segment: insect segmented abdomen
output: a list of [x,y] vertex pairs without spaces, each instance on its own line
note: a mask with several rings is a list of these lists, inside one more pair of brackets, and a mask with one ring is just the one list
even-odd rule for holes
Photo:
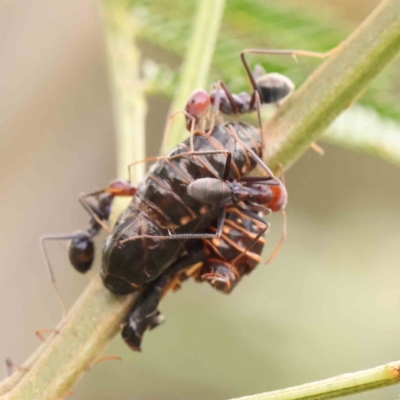
[[265,243],[265,239],[262,234],[256,241],[256,236],[267,229],[268,225],[266,222],[261,222],[260,215],[234,207],[230,207],[227,211],[223,233],[220,238],[204,239],[205,250],[208,255],[207,261],[204,265],[200,273],[200,278],[209,282],[214,288],[225,293],[230,293],[243,276],[251,272],[261,261],[261,256]]

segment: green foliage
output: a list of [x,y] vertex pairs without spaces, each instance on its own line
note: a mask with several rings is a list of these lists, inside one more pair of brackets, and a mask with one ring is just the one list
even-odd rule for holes
[[[225,10],[222,28],[219,35],[208,84],[222,78],[234,92],[249,90],[249,83],[238,56],[241,49],[250,47],[255,48],[301,49],[322,52],[332,49],[344,40],[352,30],[352,26],[320,8],[317,13],[315,9],[309,11],[304,7],[296,9],[285,2],[267,2],[259,0],[229,0]],[[395,142],[397,148],[400,142],[396,134],[387,135],[385,127],[391,125],[391,131],[399,132],[400,113],[397,103],[400,88],[395,79],[395,72],[399,64],[393,63],[368,87],[359,100],[360,104],[365,107],[362,111],[364,126],[370,128],[360,130],[360,109],[349,112],[324,135],[325,139],[342,147],[367,153],[393,163],[400,164],[400,160],[396,153],[390,150]],[[173,9],[166,0],[154,2],[139,0],[135,5],[142,24],[139,36],[141,40],[171,52],[180,57],[184,54],[188,36],[191,31],[191,16],[195,1],[175,0]],[[259,56],[251,55],[250,64],[260,63],[269,71],[275,71],[289,76],[298,88],[315,68],[320,64],[322,60],[300,57],[297,63],[287,56]],[[168,66],[159,66],[158,72],[149,81],[147,91],[171,97],[180,78]],[[345,130],[338,131],[336,128],[344,126]]]
[[[258,48],[301,49],[323,52],[332,49],[347,37],[353,27],[334,17],[330,17],[321,10],[309,12],[304,8],[295,9],[282,2],[267,2],[259,0],[229,0],[225,11],[223,25],[218,40],[213,63],[213,72],[210,76],[209,83],[221,78],[235,91],[248,90],[249,85],[238,56],[240,50],[247,47]],[[170,2],[163,0],[152,2],[143,0],[134,3],[140,5],[143,28],[139,35],[141,39],[182,56],[191,27],[191,17],[195,1],[175,0],[173,9]],[[400,121],[400,111],[397,105],[399,86],[395,84],[394,73],[398,65],[394,64],[378,77],[366,91],[360,100],[361,104],[375,109],[380,115]],[[251,62],[261,62],[268,71],[274,71],[287,74],[298,87],[321,61],[302,58],[296,63],[289,57],[254,57]],[[168,87],[164,87],[164,92],[168,94]]]

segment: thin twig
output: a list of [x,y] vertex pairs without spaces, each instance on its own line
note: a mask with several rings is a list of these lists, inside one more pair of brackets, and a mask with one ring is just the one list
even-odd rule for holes
[[400,361],[396,361],[385,365],[362,371],[340,375],[336,377],[275,391],[269,392],[237,398],[232,400],[320,400],[330,399],[374,389],[399,383],[400,379]]
[[[175,93],[170,112],[182,111],[192,91],[197,88],[201,88],[205,87],[212,59],[224,8],[225,0],[201,0],[199,3],[199,10],[196,17],[195,24],[190,42],[185,56],[181,74],[179,78],[180,83]],[[166,144],[168,149],[184,139],[187,135],[185,128],[183,117],[176,119],[169,132]]]
[[396,56],[400,48],[400,2],[396,0],[384,0],[348,39],[339,46],[337,50],[294,94],[265,125],[266,139],[266,160],[272,169],[282,164],[286,169],[297,160],[308,148],[311,142],[316,141],[333,120],[343,111],[352,105],[357,98],[382,69]]

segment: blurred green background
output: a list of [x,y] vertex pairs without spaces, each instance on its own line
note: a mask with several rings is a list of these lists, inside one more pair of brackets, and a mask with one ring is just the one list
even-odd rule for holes
[[[368,368],[399,359],[400,266],[399,225],[400,218],[398,168],[376,159],[323,144],[327,154],[322,158],[310,151],[285,174],[289,192],[288,217],[288,237],[277,259],[267,267],[261,265],[228,296],[216,293],[207,284],[185,283],[182,290],[167,297],[160,307],[167,320],[163,326],[145,335],[142,354],[132,353],[117,337],[106,353],[120,355],[124,361],[108,361],[95,366],[73,391],[75,399],[223,399],[272,390]],[[40,235],[48,233],[68,233],[87,225],[87,216],[76,200],[79,193],[101,187],[114,177],[116,168],[113,121],[102,28],[96,3],[76,0],[65,2],[3,0],[0,12],[1,71],[0,78],[0,166],[0,235],[0,361],[10,356],[16,364],[22,363],[38,345],[34,330],[55,327],[60,317],[60,308],[47,277],[38,242]],[[349,32],[380,2],[371,0],[361,3],[338,0],[307,0],[301,4],[309,12],[327,14],[349,27]],[[59,285],[70,306],[89,282],[69,267],[65,249],[54,242],[49,249]],[[151,97],[147,134],[149,155],[156,155],[168,108],[168,99]],[[356,399],[399,398],[400,385],[352,397]],[[281,233],[281,219],[279,215],[270,218],[272,226],[268,234],[268,250],[272,251]],[[144,54],[177,63],[176,57],[144,44]],[[100,251],[102,238],[96,242]],[[277,26],[286,22],[277,20]]]

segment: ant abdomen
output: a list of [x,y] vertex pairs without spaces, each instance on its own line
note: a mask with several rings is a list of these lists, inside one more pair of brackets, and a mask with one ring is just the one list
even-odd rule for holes
[[270,186],[271,191],[272,189],[273,196],[272,200],[267,204],[267,206],[272,212],[276,212],[280,211],[284,209],[286,205],[288,196],[287,197],[287,192],[286,187],[282,184],[278,186]]
[[280,104],[284,102],[292,93],[294,91],[295,87],[292,81],[287,77],[281,74],[277,73],[266,73],[263,67],[257,64],[254,71],[255,82],[263,104],[271,104],[275,103]]
[[81,273],[86,273],[91,267],[93,262],[94,256],[94,244],[92,239],[87,232],[83,231],[76,231],[74,236],[71,240],[68,250],[68,254],[70,262],[77,271]]

